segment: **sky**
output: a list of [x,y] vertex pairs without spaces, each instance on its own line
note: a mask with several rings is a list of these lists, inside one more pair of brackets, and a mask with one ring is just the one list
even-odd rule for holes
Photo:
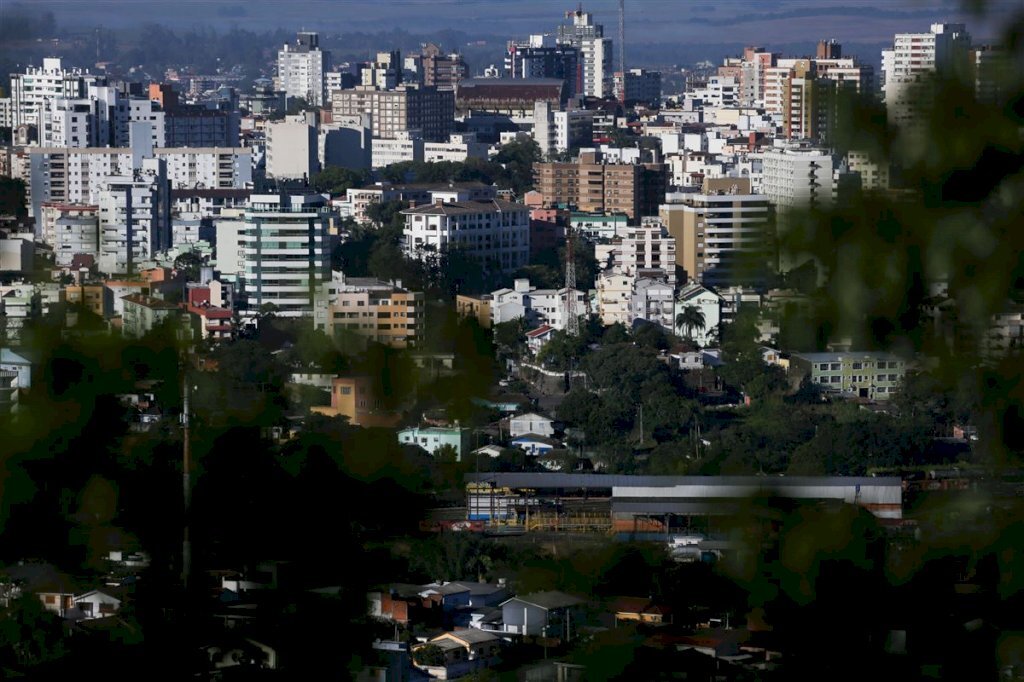
[[[450,28],[487,35],[520,36],[553,30],[563,19],[564,11],[576,8],[576,2],[551,0],[277,0],[21,0],[35,8],[53,10],[60,27],[102,25],[118,29],[145,22],[156,22],[179,28],[201,25],[229,27],[233,25],[262,31],[275,28],[316,30],[329,33],[374,32],[394,27],[424,33]],[[1024,10],[1024,0],[991,0],[988,20],[981,20],[963,11],[961,0],[626,0],[626,42],[651,43],[673,42],[778,44],[809,41],[827,37],[848,42],[877,42],[889,40],[895,32],[926,31],[930,23],[941,21],[964,21],[975,39],[993,39],[998,33],[997,25],[1014,11]],[[618,31],[617,0],[589,0],[584,5],[614,38]],[[13,6],[18,0],[0,0],[0,21],[4,5]]]

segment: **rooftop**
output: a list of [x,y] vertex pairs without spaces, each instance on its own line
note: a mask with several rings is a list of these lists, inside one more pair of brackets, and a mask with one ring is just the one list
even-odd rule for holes
[[497,635],[483,630],[472,628],[443,633],[436,639],[447,636],[456,638],[468,644],[474,644],[494,641],[500,638]]
[[408,215],[447,215],[445,216],[510,211],[526,211],[527,207],[522,204],[496,199],[481,201],[437,202],[403,210],[401,214]]
[[169,310],[178,309],[178,305],[156,298],[140,294],[130,294],[121,298],[126,302],[133,303],[154,310]]
[[802,486],[833,487],[860,486],[893,487],[901,488],[902,483],[900,477],[844,477],[840,476],[824,477],[790,476],[670,476],[648,475],[577,474],[541,472],[537,473],[495,473],[467,474],[464,479],[468,482],[492,482],[501,487],[522,488],[603,488],[624,487],[669,487],[691,485],[710,487],[752,486],[775,487]]
[[798,357],[806,360],[810,362],[838,362],[844,359],[851,360],[872,360],[901,361],[905,359],[892,353],[879,351],[849,351],[845,352],[794,353],[792,357]]
[[556,591],[544,591],[514,597],[502,603],[502,607],[512,601],[518,601],[537,606],[543,609],[549,610],[574,606],[584,603],[583,601],[570,595]]

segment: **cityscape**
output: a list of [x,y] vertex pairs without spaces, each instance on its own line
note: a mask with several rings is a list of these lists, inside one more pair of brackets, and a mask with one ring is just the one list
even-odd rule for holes
[[94,673],[106,680],[352,680],[360,682],[495,681],[1024,680],[1024,49],[1024,5],[1019,0],[815,3],[808,0],[692,4],[659,0],[386,2],[333,1],[0,0],[0,679],[46,679]]

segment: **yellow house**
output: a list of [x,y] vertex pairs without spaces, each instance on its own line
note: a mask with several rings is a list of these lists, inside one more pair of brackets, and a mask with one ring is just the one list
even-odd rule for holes
[[332,417],[337,416],[347,416],[351,424],[364,427],[395,427],[401,422],[401,415],[397,411],[385,409],[377,393],[375,381],[372,377],[362,376],[358,377],[336,377],[332,381],[330,406],[311,406],[312,412]]

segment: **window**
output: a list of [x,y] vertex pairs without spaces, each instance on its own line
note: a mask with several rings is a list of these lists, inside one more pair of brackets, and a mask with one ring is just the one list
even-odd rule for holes
[[833,371],[837,371],[841,369],[840,363],[831,363],[831,370]]
[[51,605],[56,603],[56,597],[53,595],[46,595],[45,598],[45,603],[47,604],[51,604]]
[[341,387],[340,387],[339,391],[341,395],[351,395],[353,389],[349,386],[343,386]]
[[852,365],[852,369],[857,370],[862,369],[863,365],[859,362],[854,362]]

